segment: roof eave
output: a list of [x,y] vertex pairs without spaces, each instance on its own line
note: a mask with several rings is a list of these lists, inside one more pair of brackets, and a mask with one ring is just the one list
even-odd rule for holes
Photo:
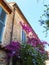
[[0,0],[0,5],[6,12],[10,14],[12,12],[12,8],[11,10],[10,8],[4,0]]

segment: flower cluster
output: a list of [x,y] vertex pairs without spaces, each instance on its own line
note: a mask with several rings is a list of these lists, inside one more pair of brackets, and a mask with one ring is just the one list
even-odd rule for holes
[[[23,24],[20,20],[20,24],[23,30],[29,35],[34,37],[38,39],[38,38],[35,32],[34,33],[34,29],[33,31],[32,29],[28,24],[24,23]],[[30,35],[30,33],[31,33],[31,34]]]
[[[11,57],[16,56],[20,59],[20,62],[18,62],[19,64],[18,65],[21,63],[21,65],[45,65],[44,63],[45,59],[47,59],[46,55],[47,57],[45,50],[44,49],[44,45],[47,44],[48,44],[48,43],[44,41],[40,41],[40,40],[32,36],[30,38],[28,35],[27,39],[28,37],[27,43],[23,42],[26,43],[21,45],[19,42],[12,41],[9,45],[5,46],[5,48],[8,52],[7,53],[8,57],[9,57],[13,56]],[[29,34],[31,31],[33,33],[31,28],[27,25],[23,23],[23,25],[20,21],[20,23],[22,27],[26,32],[27,33]]]
[[22,27],[25,31],[25,32],[29,34],[29,32],[33,31],[32,30],[29,26],[24,23],[23,24],[20,20],[20,23]]
[[35,47],[40,44],[40,41],[35,38],[29,38],[28,36],[28,40],[27,43],[33,45],[31,46]]
[[44,41],[37,40],[36,38],[30,38],[32,39],[28,38],[27,44],[29,44],[34,47],[37,47],[39,52],[44,53],[45,52],[44,48],[46,43],[48,46],[48,43]]
[[[40,46],[42,45],[39,46],[38,45],[39,41],[38,43],[38,39],[37,41],[34,37],[32,40],[33,43],[36,43],[34,44],[38,46],[35,46],[30,45],[29,43],[21,44],[18,42],[10,42],[12,43],[8,45],[4,48],[8,51],[10,52],[7,53],[8,57],[14,56],[17,56],[18,59],[20,59],[20,62],[17,62],[18,64],[19,65],[19,64],[24,65],[22,64],[27,65],[45,65],[44,62],[47,58],[47,55],[45,50],[44,52],[42,46],[44,45]],[[47,44],[45,41],[44,44]],[[31,44],[31,41],[30,42]],[[41,52],[42,52],[42,53],[41,54]],[[15,58],[16,58],[17,57],[15,57]],[[9,59],[8,58],[8,60],[9,60]]]
[[7,53],[8,56],[13,56],[14,55],[18,56],[20,51],[21,46],[19,42],[16,42],[12,41],[9,45],[5,46],[5,48],[8,52]]
[[[38,47],[40,52],[43,53],[44,51],[44,47],[46,43],[48,46],[48,43],[44,41],[40,41],[39,37],[38,40],[35,35],[36,34],[33,34],[32,28],[30,28],[27,24],[20,22],[21,26],[22,26],[23,30],[25,30],[28,35],[29,35],[29,34],[31,31],[33,35],[30,37],[28,36],[27,39],[28,37],[27,44],[30,44],[34,47]],[[33,36],[34,36],[34,37],[33,38]]]
[[22,44],[21,53],[20,51],[20,55],[21,63],[20,61],[21,65],[45,65],[44,62],[47,58],[46,51],[45,52],[43,55],[40,51],[39,53],[39,49],[37,47],[33,47],[30,45],[26,43],[27,44]]

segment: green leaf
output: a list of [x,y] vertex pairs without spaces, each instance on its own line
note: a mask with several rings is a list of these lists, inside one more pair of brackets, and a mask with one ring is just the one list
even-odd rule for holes
[[43,5],[46,7],[47,7],[47,5]]

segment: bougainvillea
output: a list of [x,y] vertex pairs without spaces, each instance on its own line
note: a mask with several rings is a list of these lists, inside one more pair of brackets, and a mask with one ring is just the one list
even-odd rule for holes
[[29,32],[33,31],[32,30],[29,26],[24,23],[23,24],[20,20],[20,23],[23,29],[29,34]]
[[16,42],[12,41],[9,45],[5,46],[5,48],[8,52],[7,51],[7,55],[11,57],[11,56],[15,55],[18,56],[20,51],[21,46],[19,42]]
[[20,64],[23,65],[45,65],[44,61],[48,58],[47,57],[46,52],[44,53],[39,52],[39,49],[37,47],[33,47],[29,44],[25,43],[27,44],[22,44],[21,52],[20,53],[20,57],[21,61]]
[[8,45],[4,48],[8,51],[7,54],[8,58],[11,57],[16,56],[20,59],[20,63],[19,61],[17,65],[20,65],[21,62],[21,65],[46,65],[44,63],[45,59],[47,59],[46,51],[44,49],[44,45],[47,44],[48,44],[48,43],[44,41],[39,41],[41,40],[37,39],[35,35],[33,37],[33,33],[32,28],[31,28],[27,25],[23,23],[20,22],[21,26],[22,26],[23,30],[25,30],[28,35],[29,35],[31,31],[32,35],[31,37],[29,36],[26,37],[28,38],[27,43],[23,42],[26,44],[22,44],[22,45],[18,42],[13,41]]
[[28,38],[27,43],[28,44],[32,45],[34,47],[38,47],[40,52],[43,53],[44,51],[44,47],[46,43],[48,46],[48,43],[44,41],[40,41],[40,39],[35,36],[35,34],[30,37],[29,34],[31,31],[33,35],[34,32],[32,31],[32,27],[31,29],[27,24],[23,23],[20,21],[21,27],[22,25],[23,30],[25,30],[28,36],[26,37]]
[[[28,36],[33,37],[37,39],[38,39],[38,37],[34,31],[28,24],[24,23],[23,24],[20,20],[20,24],[22,28],[28,35]],[[30,35],[30,33],[31,33],[31,34]]]
[[[17,56],[17,60],[18,59],[20,60],[15,62],[17,63],[15,64],[21,65],[19,64],[24,65],[45,65],[44,61],[47,59],[47,55],[45,50],[44,49],[43,47],[42,49],[43,45],[40,45],[38,40],[34,38],[33,39],[28,42],[28,43],[22,44],[21,44],[18,42],[10,42],[12,43],[8,45],[4,48],[8,51],[10,52],[7,53],[8,57],[8,61],[11,56],[13,57],[13,56]],[[32,43],[36,43],[33,45],[29,44],[29,43],[30,42],[30,44],[32,40]],[[48,43],[44,42],[42,43],[46,44]],[[40,46],[38,46],[39,43]],[[16,57],[15,57],[15,58],[16,58]]]
[[44,50],[46,44],[47,45],[49,44],[45,41],[41,41],[35,38],[28,38],[27,44],[29,44],[34,47],[37,47],[39,51],[39,52],[44,53],[45,52],[45,48]]
[[40,44],[40,41],[35,38],[29,38],[28,36],[28,40],[27,43],[33,45],[31,46],[35,47]]

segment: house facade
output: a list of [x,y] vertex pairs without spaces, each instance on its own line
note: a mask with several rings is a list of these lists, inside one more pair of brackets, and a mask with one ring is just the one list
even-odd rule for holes
[[[27,35],[24,30],[23,31],[21,25],[20,25],[20,20],[23,23],[27,24],[28,25],[32,28],[24,16],[20,9],[16,3],[12,2],[11,3],[8,3],[5,1],[4,0],[0,0],[5,2],[2,2],[0,3],[1,4],[1,7],[0,7],[0,20],[1,20],[0,25],[1,27],[0,27],[1,29],[0,30],[1,32],[0,32],[0,41],[3,45],[6,45],[10,43],[10,41],[18,41],[22,43],[22,41],[24,42],[25,41],[27,40]],[[35,32],[34,32],[34,30],[32,29],[34,37],[38,38]],[[2,3],[4,3],[5,5],[3,5]],[[2,22],[2,20],[4,21]],[[8,6],[6,7],[6,6]],[[9,7],[7,8],[7,7]],[[8,8],[9,8],[9,9]]]
[[[18,6],[15,2],[11,2],[11,3],[6,2],[5,0],[0,0],[0,45],[6,46],[7,45],[10,44],[11,41],[19,41],[20,43],[23,43],[27,41],[27,36],[28,36],[28,34],[22,28],[20,24],[20,20],[22,23],[24,23],[27,25],[32,29],[32,31],[33,32],[32,35],[33,35],[33,37],[35,37],[36,39],[38,39],[38,37],[34,31],[21,11],[20,8]],[[2,56],[3,56],[3,58],[7,55],[5,54],[6,53],[0,50],[1,53],[0,53],[0,59],[2,59],[2,60],[0,60],[0,65],[2,65],[1,61],[3,61],[3,65],[4,65],[4,63],[5,63],[5,65],[7,64],[3,60],[5,59],[2,59]],[[30,33],[29,35],[31,35]]]
[[[24,20],[20,17],[19,13],[18,14],[16,10],[18,9],[16,7],[18,6],[15,3],[9,3],[9,5],[12,5],[9,8],[11,7],[12,12],[9,14],[9,13],[6,13],[6,11],[2,7],[0,7],[0,13],[1,13],[1,16],[0,17],[2,18],[0,20],[2,19],[4,19],[4,21],[3,24],[1,25],[3,27],[0,29],[1,32],[0,32],[0,41],[3,45],[6,45],[10,43],[10,41],[18,41],[22,43],[22,41],[25,41],[26,40],[25,38],[26,38],[26,35],[24,31],[22,31],[22,27],[21,27],[19,22]],[[15,7],[15,11],[14,11],[14,7]],[[3,10],[1,11],[1,9]],[[15,4],[15,6],[14,5]],[[3,18],[3,17],[5,17]],[[3,25],[3,24],[5,24]],[[3,11],[3,12],[2,12]],[[3,16],[3,17],[2,16]],[[3,29],[2,29],[3,28]],[[24,39],[24,40],[23,40]]]

